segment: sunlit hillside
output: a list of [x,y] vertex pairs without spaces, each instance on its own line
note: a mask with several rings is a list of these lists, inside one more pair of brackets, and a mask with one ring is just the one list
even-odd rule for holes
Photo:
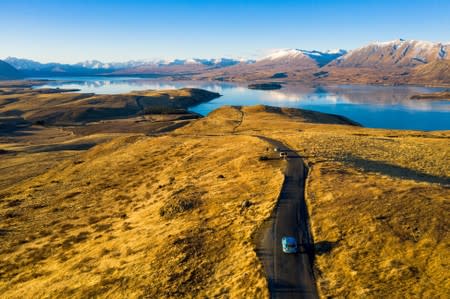
[[[287,163],[273,154],[270,145],[257,136],[265,136],[282,141],[300,154],[309,166],[307,198],[315,244],[316,259],[315,272],[321,297],[358,297],[377,298],[391,295],[411,298],[445,296],[449,278],[446,269],[448,248],[447,215],[449,174],[448,153],[449,132],[429,132],[376,130],[357,127],[345,118],[307,111],[256,106],[239,108],[225,107],[166,136],[150,137],[139,134],[127,134],[89,149],[75,152],[60,150],[61,160],[34,177],[14,181],[14,174],[3,167],[2,174],[9,173],[11,184],[1,190],[1,230],[2,238],[0,291],[5,298],[32,297],[109,297],[114,296],[163,298],[188,297],[269,297],[264,270],[256,254],[259,228],[272,213],[283,179],[282,171]],[[12,164],[15,158],[6,152],[5,156]],[[259,158],[267,155],[275,159],[265,161]],[[26,161],[31,165],[39,162]]]

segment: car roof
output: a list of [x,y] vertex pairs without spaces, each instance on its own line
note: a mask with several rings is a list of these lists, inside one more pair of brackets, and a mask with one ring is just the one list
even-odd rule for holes
[[296,238],[289,236],[284,236],[282,239],[282,241],[289,243],[296,243]]

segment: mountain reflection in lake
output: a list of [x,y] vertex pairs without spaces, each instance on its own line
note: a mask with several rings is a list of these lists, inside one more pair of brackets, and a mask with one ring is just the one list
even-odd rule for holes
[[221,82],[183,81],[166,81],[158,79],[133,78],[129,77],[62,77],[45,79],[57,80],[38,87],[78,89],[82,92],[92,92],[100,94],[112,94],[125,93],[136,90],[155,89],[173,89],[187,87],[201,88],[220,93],[221,97],[194,107],[190,110],[204,115],[224,105],[255,105],[260,104],[284,107],[300,108],[342,115],[347,117],[367,127],[380,128],[428,130],[450,130],[450,101],[410,100],[412,94],[435,92],[443,89],[412,86],[339,85],[321,86],[309,86],[292,84],[286,85],[280,90],[265,91],[248,89],[246,84]]

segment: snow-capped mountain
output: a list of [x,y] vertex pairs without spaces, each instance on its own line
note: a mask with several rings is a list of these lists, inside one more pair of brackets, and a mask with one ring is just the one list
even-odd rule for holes
[[63,69],[67,68],[71,68],[98,69],[115,69],[128,68],[146,64],[150,62],[142,60],[133,60],[125,62],[116,62],[104,63],[100,61],[96,60],[89,60],[73,64],[53,63],[41,63],[33,60],[21,58],[9,57],[4,60],[5,61],[12,65],[17,69],[22,70],[42,70],[47,69],[54,68],[58,67]]
[[386,42],[374,42],[349,52],[341,49],[325,51],[294,49],[282,49],[274,51],[257,60],[247,60],[226,58],[210,59],[197,58],[164,60],[160,59],[148,60],[134,60],[123,62],[103,62],[96,60],[90,60],[74,64],[48,63],[40,63],[32,60],[9,57],[4,60],[26,76],[94,75],[145,75],[166,76],[179,75],[186,78],[221,80],[242,80],[278,79],[307,82],[314,81],[375,83],[430,82],[434,84],[450,84],[450,76],[448,71],[450,66],[450,43],[436,43],[424,41],[399,39]]
[[202,79],[209,78],[213,78],[219,80],[241,80],[266,79],[293,78],[293,73],[303,72],[316,73],[318,69],[332,60],[346,53],[346,50],[335,50],[323,52],[314,50],[310,51],[299,49],[280,49],[274,51],[263,57],[254,61],[247,61],[224,68],[208,69],[208,71],[193,77]]
[[133,67],[141,65],[142,65],[148,62],[140,60],[137,61],[133,60],[125,62],[114,62],[104,63],[100,61],[96,60],[88,60],[86,61],[77,63],[74,65],[90,69],[117,69]]
[[245,61],[227,58],[211,59],[191,58],[193,59],[180,59],[168,60],[154,61],[133,67],[115,70],[114,74],[156,74],[165,75],[176,74],[183,75],[208,71],[210,70],[223,68],[233,66],[242,63],[250,63],[253,61]]
[[399,40],[384,42],[375,42],[354,50],[336,59],[331,65],[341,67],[378,67],[382,68],[391,67],[413,67],[431,62],[450,58],[448,53],[450,50],[450,45],[446,44],[422,41],[397,39]]
[[33,60],[11,57],[9,57],[4,60],[16,68],[16,69],[21,70],[31,76],[46,75],[51,75],[55,74],[60,75],[72,75],[81,74],[88,75],[124,71],[129,74],[128,70],[138,69],[137,73],[141,73],[147,70],[158,73],[158,69],[162,69],[164,74],[171,71],[169,69],[189,71],[189,69],[195,69],[220,68],[238,64],[243,61],[228,58],[210,59],[202,59],[198,58],[165,60],[158,59],[152,60],[132,60],[124,62],[109,62],[105,63],[98,60],[89,60],[73,64],[51,63],[41,63]]
[[315,50],[289,49],[281,49],[274,52],[264,57],[257,61],[257,63],[281,63],[285,64],[290,63],[290,64],[294,63],[300,66],[309,67],[320,67],[341,56],[347,53],[345,50],[340,49],[323,52]]
[[20,70],[24,75],[29,76],[41,76],[64,75],[91,75],[97,73],[97,71],[92,69],[85,68],[81,66],[57,63],[41,63],[33,60],[11,57],[9,57],[4,60],[7,62],[18,70]]
[[280,49],[275,51],[274,51],[270,54],[261,58],[262,59],[257,60],[257,62],[262,61],[270,61],[279,60],[284,59],[282,60],[301,58],[305,57],[305,55],[302,50],[296,49]]
[[[47,66],[51,65],[50,63],[44,64],[38,62],[33,60],[20,58],[12,57],[7,57],[4,61],[13,66],[17,69],[20,70],[37,70],[41,69],[45,66]],[[57,65],[55,64],[54,64],[52,65]]]

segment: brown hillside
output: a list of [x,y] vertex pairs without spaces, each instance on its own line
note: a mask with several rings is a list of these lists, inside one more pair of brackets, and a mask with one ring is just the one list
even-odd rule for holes
[[450,47],[442,44],[422,41],[406,40],[399,39],[394,41],[373,43],[360,48],[353,50],[331,62],[328,66],[343,67],[372,67],[381,68],[404,67],[413,67],[445,59]]
[[[449,264],[448,207],[450,167],[448,156],[450,133],[385,130],[363,128],[342,117],[302,110],[256,106],[252,107],[224,107],[167,135],[152,137],[133,132],[113,131],[117,124],[94,128],[89,127],[29,126],[4,133],[0,139],[0,235],[3,245],[0,250],[0,293],[2,298],[55,297],[202,298],[206,297],[269,298],[264,270],[256,255],[256,239],[258,229],[271,214],[283,181],[284,161],[277,159],[269,145],[257,136],[265,136],[281,141],[299,153],[309,167],[306,195],[315,244],[315,270],[321,297],[408,298],[427,298],[446,297],[450,289]],[[86,100],[67,95],[56,106]],[[23,95],[32,112],[31,99],[42,99],[41,95]],[[4,96],[4,107],[17,103]],[[260,156],[271,156],[269,160],[260,161]],[[50,107],[51,99],[42,100]],[[8,122],[19,122],[10,116]]]
[[198,89],[163,90],[157,91],[146,91],[135,93],[116,95],[104,95],[69,93],[61,93],[63,90],[44,90],[26,90],[14,95],[15,90],[11,91],[0,91],[0,100],[7,104],[0,108],[0,114],[19,116],[28,121],[46,124],[79,124],[110,119],[126,118],[149,114],[180,114],[187,113],[186,109],[191,106],[208,101],[221,95],[220,94]]
[[412,77],[411,81],[420,84],[426,83],[427,84],[432,84],[436,85],[445,84],[450,84],[450,60],[441,60],[439,61],[435,61],[425,65],[415,68],[412,73]]

